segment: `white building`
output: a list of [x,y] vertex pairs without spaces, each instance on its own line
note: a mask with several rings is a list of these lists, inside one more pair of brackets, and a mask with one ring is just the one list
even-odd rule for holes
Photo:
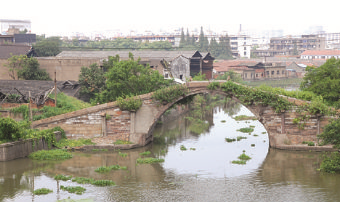
[[302,59],[328,59],[333,58],[340,59],[340,50],[307,50],[303,52],[300,57]]
[[250,58],[252,45],[252,38],[246,35],[231,35],[229,36],[230,40],[230,44],[233,56],[233,57],[240,58]]
[[7,33],[9,29],[18,29],[20,31],[24,31],[25,29],[29,32],[31,32],[31,21],[27,20],[14,20],[4,19],[0,19],[0,34],[7,34]]
[[340,49],[340,33],[324,33],[317,35],[320,37],[324,37],[326,41],[325,40],[326,49]]

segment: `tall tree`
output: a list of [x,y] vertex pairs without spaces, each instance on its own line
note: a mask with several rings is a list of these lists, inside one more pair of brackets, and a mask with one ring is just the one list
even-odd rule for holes
[[216,58],[219,57],[220,52],[219,51],[219,45],[216,40],[215,38],[212,38],[210,42],[209,49],[211,50],[209,51],[212,55],[212,56]]
[[225,35],[227,36],[221,37],[220,36],[219,42],[219,46],[218,44],[219,50],[219,54],[218,58],[223,59],[232,59],[232,53],[230,44],[230,40],[228,34]]
[[191,45],[191,40],[188,28],[187,27],[186,40],[186,45]]
[[199,45],[198,43],[199,49],[201,51],[208,51],[209,45],[209,43],[207,37],[206,38],[203,31],[203,27],[201,27],[201,29],[199,37],[199,43],[198,41]]
[[187,43],[186,42],[183,27],[181,30],[181,34],[179,46],[181,48],[185,47]]

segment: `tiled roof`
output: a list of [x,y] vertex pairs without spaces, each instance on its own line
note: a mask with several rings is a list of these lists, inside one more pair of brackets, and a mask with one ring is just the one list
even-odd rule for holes
[[234,70],[236,69],[240,70],[244,69],[248,69],[247,65],[254,65],[258,63],[259,62],[254,61],[236,60],[222,60],[224,61],[219,61],[215,63],[214,63],[213,67],[215,71],[220,72],[225,72],[234,69]]
[[[162,59],[171,60],[180,55],[182,55],[187,58],[191,58],[195,53],[197,51],[62,51],[61,53],[56,56],[56,57],[65,58],[95,58],[106,59],[110,56],[113,56],[118,55],[123,59],[128,58],[130,52],[131,52],[136,60],[139,57],[143,59],[149,58],[150,59]],[[209,53],[204,53],[200,52],[200,53],[203,57],[203,59]]]
[[307,50],[305,51],[300,55],[320,56],[339,56],[340,54],[340,50]]
[[31,50],[31,46],[21,45],[0,45],[0,59],[7,59],[11,57],[13,55],[25,55]]

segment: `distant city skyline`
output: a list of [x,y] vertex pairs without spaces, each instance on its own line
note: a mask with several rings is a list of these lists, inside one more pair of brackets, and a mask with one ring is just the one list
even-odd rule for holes
[[325,0],[316,4],[304,1],[299,1],[287,0],[283,2],[275,2],[264,0],[253,1],[249,0],[229,2],[228,3],[215,0],[199,3],[192,1],[186,1],[174,0],[166,4],[153,0],[138,1],[134,0],[126,1],[109,1],[99,0],[89,3],[82,1],[72,1],[60,0],[53,4],[40,0],[32,0],[28,5],[26,1],[20,0],[16,0],[14,6],[13,1],[6,1],[1,3],[0,19],[31,20],[32,33],[41,34],[45,34],[48,36],[71,36],[77,33],[82,33],[86,35],[123,33],[125,35],[145,32],[150,31],[154,33],[160,33],[161,31],[169,33],[174,33],[176,29],[184,28],[185,34],[187,27],[191,33],[195,29],[199,31],[201,25],[206,32],[210,30],[218,34],[227,33],[230,35],[238,33],[241,23],[243,31],[260,34],[264,31],[278,30],[282,30],[284,35],[295,35],[308,34],[309,30],[314,27],[322,27],[325,32],[340,32],[340,27],[338,27],[336,22],[337,16],[337,7],[332,0]]

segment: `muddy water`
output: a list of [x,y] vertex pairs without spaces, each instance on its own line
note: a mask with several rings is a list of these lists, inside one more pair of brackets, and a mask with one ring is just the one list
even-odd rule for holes
[[[320,153],[308,152],[294,152],[268,149],[268,138],[262,125],[256,121],[236,121],[230,117],[237,115],[252,115],[245,107],[233,104],[226,109],[219,107],[214,108],[205,118],[210,127],[201,134],[193,133],[190,123],[184,116],[172,121],[167,121],[157,127],[154,132],[155,141],[146,147],[127,151],[120,151],[128,154],[126,158],[119,155],[119,151],[103,152],[73,153],[74,158],[63,161],[45,162],[33,161],[27,158],[4,162],[0,162],[0,201],[66,201],[70,199],[84,201],[277,201],[340,201],[340,175],[321,174],[317,171]],[[85,177],[98,179],[111,179],[118,185],[111,187],[99,187],[91,185],[82,185],[69,181],[57,181],[52,178],[57,174],[71,175],[75,177]],[[154,164],[136,164],[136,159],[141,157],[140,152],[151,151],[150,157],[164,158],[164,163]],[[83,195],[72,194],[59,189],[60,185],[69,186],[81,186],[87,189]],[[116,170],[101,174],[94,171],[97,167],[115,165],[127,166],[127,170]],[[231,164],[243,151],[252,158],[244,165]],[[52,189],[53,193],[39,196],[31,194],[33,189],[44,188]],[[251,134],[238,132],[237,129],[250,126],[256,126]],[[248,138],[230,143],[225,141],[225,137],[234,138],[238,136],[243,136]],[[180,150],[181,146],[187,147],[186,151]]]

